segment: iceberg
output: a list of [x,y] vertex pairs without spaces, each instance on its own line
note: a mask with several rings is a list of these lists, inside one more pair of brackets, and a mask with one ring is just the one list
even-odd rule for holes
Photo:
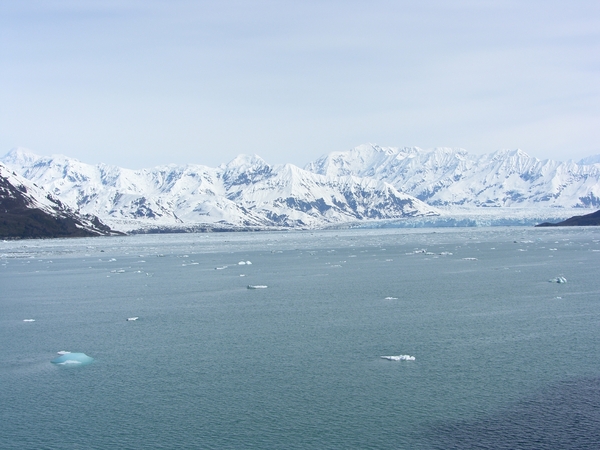
[[414,361],[415,359],[415,357],[414,356],[406,355],[399,355],[395,356],[381,356],[381,358],[386,359],[392,361]]
[[59,365],[79,366],[86,365],[94,361],[95,360],[84,353],[66,353],[52,360],[51,363]]
[[34,319],[23,319],[23,322],[33,322],[36,320]]
[[249,285],[248,284],[247,289],[265,289],[269,286],[265,285]]
[[130,317],[125,320],[127,321],[134,321],[138,320],[139,317],[135,316],[137,317]]

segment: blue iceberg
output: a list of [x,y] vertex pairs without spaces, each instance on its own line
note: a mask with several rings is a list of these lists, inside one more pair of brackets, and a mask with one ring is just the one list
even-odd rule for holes
[[87,365],[95,360],[91,357],[90,357],[84,353],[66,353],[52,360],[51,363],[61,365],[78,366]]

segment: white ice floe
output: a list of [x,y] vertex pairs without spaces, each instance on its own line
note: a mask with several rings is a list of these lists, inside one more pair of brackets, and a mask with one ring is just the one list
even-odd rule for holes
[[415,359],[415,357],[414,356],[406,355],[399,355],[395,356],[381,356],[381,358],[386,359],[392,361],[414,361]]
[[72,352],[68,351],[58,351],[57,354],[62,355],[69,354]]
[[385,300],[395,300],[399,299],[397,297],[393,297],[389,296],[390,297],[385,297]]
[[215,267],[215,270],[222,270],[227,268],[227,266],[222,266],[218,267]]
[[252,262],[250,261],[246,261],[246,265],[252,265]]
[[265,285],[249,285],[248,284],[247,289],[265,289],[269,286]]
[[549,282],[563,284],[563,283],[567,283],[567,279],[564,277],[561,276],[548,280]]
[[238,265],[246,265],[246,262],[244,261],[240,261],[239,260]]
[[24,319],[23,322],[33,322],[36,320],[34,319]]
[[139,317],[135,316],[137,317],[132,317],[125,319],[128,321],[134,321],[138,320]]
[[472,257],[465,257],[467,258],[462,258],[463,260],[470,261],[476,261],[479,259]]

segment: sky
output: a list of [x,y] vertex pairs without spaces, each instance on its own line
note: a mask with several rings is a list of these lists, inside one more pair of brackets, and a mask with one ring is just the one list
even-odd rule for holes
[[348,150],[365,142],[394,147],[459,147],[476,154],[519,148],[540,159],[574,160],[600,153],[600,1],[474,0],[302,0],[210,0],[5,0],[0,5],[0,156],[15,147],[25,147],[40,155],[63,154],[91,164],[102,163],[135,169],[171,163],[216,166],[242,154],[257,154],[271,164],[291,163],[301,166],[329,152]]

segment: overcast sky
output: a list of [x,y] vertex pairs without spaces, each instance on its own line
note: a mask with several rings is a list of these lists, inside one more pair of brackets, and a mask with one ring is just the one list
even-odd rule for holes
[[88,163],[102,162],[135,169],[169,163],[194,163],[215,166],[241,153],[258,154],[271,164],[290,162],[301,166],[325,153],[349,149],[369,141],[383,146],[460,147],[477,154],[504,148],[520,148],[535,157],[568,160],[600,153],[600,1],[372,0],[235,1],[147,0],[5,0],[0,5],[0,155],[19,145],[42,155],[61,153]]

